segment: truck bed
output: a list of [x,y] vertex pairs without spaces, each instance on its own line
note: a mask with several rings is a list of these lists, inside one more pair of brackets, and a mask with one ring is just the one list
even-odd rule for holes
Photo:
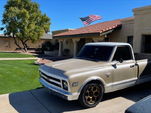
[[141,79],[148,78],[150,78],[151,76],[151,54],[139,53],[135,53],[135,58],[138,65],[139,71],[138,77]]
[[151,61],[151,54],[141,53],[135,53],[134,56],[135,54],[135,59],[137,60],[141,60],[148,59],[146,60]]

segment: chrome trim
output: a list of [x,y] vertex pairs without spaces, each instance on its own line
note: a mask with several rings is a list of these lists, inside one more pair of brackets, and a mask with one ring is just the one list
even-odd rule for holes
[[109,62],[112,62],[112,60],[116,51],[117,47],[118,46],[115,46],[112,53],[110,57]]
[[[47,88],[51,91],[53,91],[57,93],[57,95],[61,95],[60,94],[63,96],[59,96],[67,100],[77,100],[79,97],[80,93],[73,93],[69,92],[57,87],[50,84],[43,79],[41,77],[39,80],[42,85],[45,85],[43,86]],[[53,94],[55,94],[54,92]]]
[[[69,82],[67,77],[53,74],[53,73],[48,72],[46,68],[48,68],[48,69],[52,67],[45,66],[41,66],[39,69],[39,72],[41,72],[47,75],[48,76],[58,79],[61,81],[60,84],[61,82],[60,86],[61,84],[61,88],[63,88],[62,83],[62,80],[65,80],[68,84],[68,91],[71,91],[71,88],[69,86]],[[45,70],[46,70],[46,71],[45,72]],[[54,81],[53,80],[53,82],[54,82]],[[63,90],[64,90],[65,89],[63,89]]]
[[[53,82],[62,86],[62,82],[58,82],[54,80],[50,79],[41,73],[40,74],[40,75],[51,82]],[[61,80],[60,79],[60,81],[61,81]]]
[[137,79],[137,77],[135,77],[130,79],[129,79],[116,82],[107,84],[106,86],[114,86],[127,83],[130,82],[136,81]]
[[[56,78],[56,75],[45,70],[48,70],[46,69],[47,67],[49,71],[49,68],[52,68],[44,65],[40,67],[39,70],[40,71],[43,73],[44,73],[49,76]],[[59,75],[58,74],[57,79],[64,80],[66,80],[67,82],[68,78],[62,75],[63,76]]]
[[[56,75],[52,74],[51,74],[48,72],[40,68],[39,71],[46,74],[48,76],[50,76],[56,78]],[[63,78],[59,76],[57,78],[61,80]]]

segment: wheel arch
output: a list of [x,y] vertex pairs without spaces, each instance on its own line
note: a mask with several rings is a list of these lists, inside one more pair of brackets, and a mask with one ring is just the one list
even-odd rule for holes
[[78,92],[81,93],[81,92],[85,85],[87,85],[89,83],[96,83],[96,82],[102,85],[103,87],[103,91],[105,91],[105,81],[99,77],[91,77],[86,80],[84,82],[80,88]]

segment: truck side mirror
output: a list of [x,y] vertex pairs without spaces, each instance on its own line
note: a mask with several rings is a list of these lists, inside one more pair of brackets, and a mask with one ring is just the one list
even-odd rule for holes
[[123,63],[123,59],[121,57],[119,60],[120,63]]

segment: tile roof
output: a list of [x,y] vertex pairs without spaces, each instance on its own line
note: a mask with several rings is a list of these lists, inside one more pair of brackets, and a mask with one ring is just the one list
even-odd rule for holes
[[70,31],[65,32],[54,35],[54,37],[66,36],[71,35],[85,34],[94,33],[103,33],[104,32],[118,27],[121,26],[121,19],[116,20],[110,21],[99,23],[92,25],[84,27]]
[[134,19],[134,17],[130,17],[128,18],[120,19],[109,21],[104,22],[95,24],[93,25],[88,26],[84,27],[69,31],[61,33],[54,35],[54,37],[69,36],[84,34],[101,33],[108,31],[121,26],[122,24],[121,20],[122,21],[125,20]]

